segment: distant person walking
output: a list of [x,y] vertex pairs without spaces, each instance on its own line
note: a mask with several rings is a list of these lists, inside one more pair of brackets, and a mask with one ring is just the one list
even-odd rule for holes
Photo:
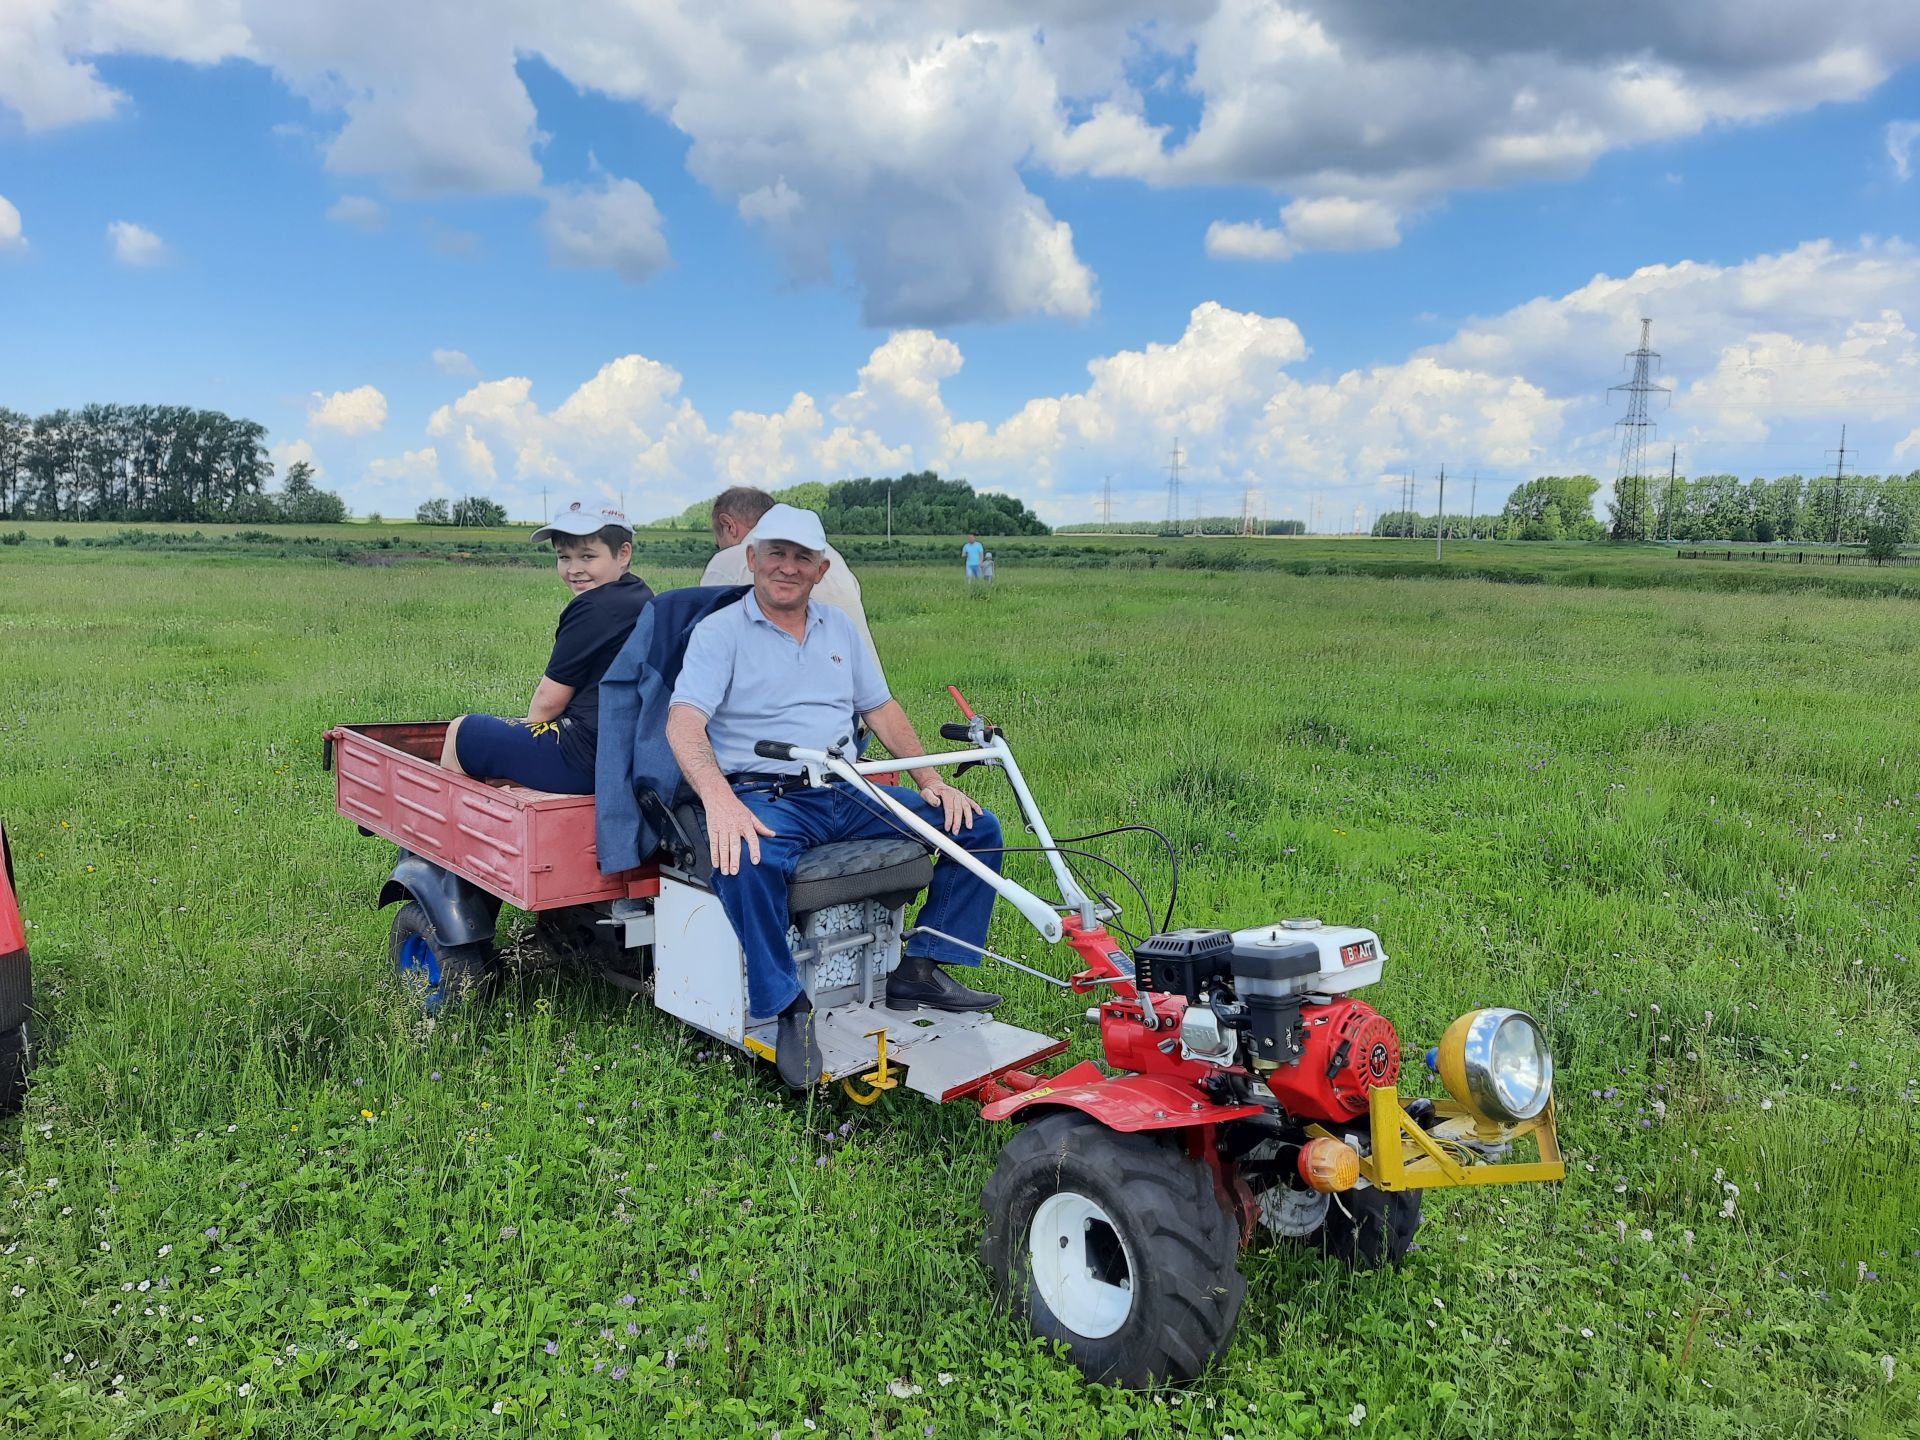
[[970,582],[981,579],[985,553],[984,547],[975,535],[970,532],[967,544],[963,548],[966,579]]
[[982,564],[982,577],[984,581],[991,583],[995,577],[995,565],[993,552],[986,552]]
[[[770,494],[756,487],[736,486],[723,491],[713,502],[711,524],[717,554],[707,563],[700,582],[703,586],[753,584],[753,577],[746,560],[746,537],[776,502]],[[811,593],[815,600],[832,605],[848,614],[871,653],[876,653],[863,606],[861,586],[842,555],[829,544],[821,552],[831,564]]]

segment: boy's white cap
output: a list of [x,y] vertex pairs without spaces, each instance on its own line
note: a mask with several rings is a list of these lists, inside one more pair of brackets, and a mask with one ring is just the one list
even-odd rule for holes
[[779,539],[802,545],[817,554],[825,550],[827,542],[819,516],[813,511],[781,503],[774,505],[762,516],[748,536],[745,544],[754,545]]
[[530,540],[536,543],[556,535],[579,536],[592,535],[609,526],[617,526],[631,533],[632,528],[624,512],[600,502],[576,499],[554,515],[548,524],[535,531]]

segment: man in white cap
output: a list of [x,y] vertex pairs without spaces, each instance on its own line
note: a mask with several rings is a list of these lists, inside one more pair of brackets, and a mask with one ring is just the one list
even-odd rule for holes
[[[754,591],[699,623],[690,638],[668,715],[667,738],[683,774],[705,807],[715,889],[745,952],[750,1013],[778,1019],[777,1065],[783,1081],[797,1089],[813,1085],[822,1074],[811,1009],[788,944],[788,883],[802,851],[832,841],[898,834],[898,824],[871,799],[845,784],[787,786],[803,766],[756,756],[755,742],[768,740],[824,749],[850,738],[858,714],[895,756],[926,753],[905,712],[891,696],[877,661],[846,614],[811,597],[829,567],[823,526],[812,512],[778,503],[766,511],[744,543]],[[887,1004],[895,1009],[985,1010],[999,1003],[1000,996],[966,987],[939,967],[949,964],[977,965],[995,895],[991,887],[943,857],[938,863],[918,922],[955,939],[915,936],[886,987]],[[886,787],[926,822],[943,828],[992,869],[999,869],[1001,832],[997,819],[929,767],[912,772],[919,791]]]
[[448,728],[441,757],[443,767],[480,778],[506,779],[535,789],[589,795],[594,789],[599,683],[654,593],[630,568],[633,535],[624,513],[601,502],[575,499],[530,538],[552,541],[559,577],[574,595],[561,614],[551,655],[523,719],[473,713],[457,717]]

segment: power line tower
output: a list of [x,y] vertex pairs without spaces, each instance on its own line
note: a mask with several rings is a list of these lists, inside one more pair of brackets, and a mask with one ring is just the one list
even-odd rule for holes
[[1165,529],[1170,533],[1178,533],[1182,516],[1180,501],[1180,469],[1183,458],[1177,435],[1169,462],[1168,499]]
[[1847,454],[1846,439],[1846,426],[1842,425],[1841,442],[1837,457],[1833,496],[1834,524],[1834,537],[1833,542],[1837,547],[1841,542],[1844,509],[1842,489],[1845,459]]
[[1477,533],[1477,467],[1473,472],[1470,488],[1470,499],[1468,521],[1468,539],[1479,539]]
[[1103,491],[1102,510],[1104,523],[1109,526],[1113,524],[1111,473],[1104,478]]
[[1631,381],[1611,387],[1609,392],[1623,390],[1628,394],[1628,414],[1615,424],[1622,434],[1615,488],[1616,513],[1612,536],[1613,540],[1643,540],[1646,487],[1644,467],[1647,432],[1654,427],[1649,415],[1648,397],[1653,393],[1670,394],[1668,387],[1654,384],[1650,377],[1654,365],[1661,357],[1650,348],[1650,318],[1642,317],[1639,347],[1625,357],[1635,364]]

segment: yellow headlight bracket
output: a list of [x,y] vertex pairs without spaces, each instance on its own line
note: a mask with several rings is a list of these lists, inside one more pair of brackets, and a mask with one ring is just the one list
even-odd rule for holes
[[[1457,1142],[1463,1138],[1483,1143],[1496,1137],[1488,1136],[1486,1123],[1454,1100],[1435,1101],[1436,1122],[1429,1131],[1408,1116],[1395,1088],[1383,1087],[1369,1091],[1371,1154],[1360,1159],[1361,1176],[1378,1189],[1396,1191],[1560,1181],[1566,1172],[1558,1142],[1554,1104],[1551,1100],[1538,1118],[1498,1130],[1498,1140],[1511,1141],[1532,1135],[1539,1151],[1538,1161],[1483,1161]],[[1334,1137],[1321,1125],[1309,1125],[1309,1135]]]

